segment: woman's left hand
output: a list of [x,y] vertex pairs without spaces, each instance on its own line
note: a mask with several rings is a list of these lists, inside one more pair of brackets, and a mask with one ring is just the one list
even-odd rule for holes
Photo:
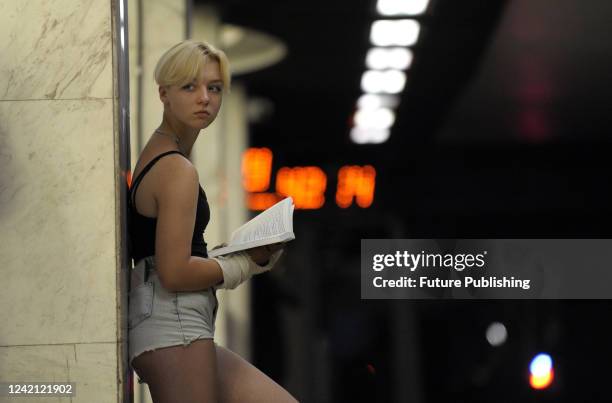
[[253,261],[259,265],[265,265],[269,260],[272,254],[284,248],[284,244],[280,243],[266,245],[259,247],[249,249],[245,251]]

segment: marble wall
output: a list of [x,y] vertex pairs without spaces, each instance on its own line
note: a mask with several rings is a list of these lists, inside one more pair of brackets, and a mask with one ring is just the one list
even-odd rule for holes
[[157,61],[164,52],[173,45],[185,39],[186,13],[186,0],[127,0],[128,5],[129,33],[130,106],[131,158],[133,166],[136,162],[139,153],[161,121],[163,107],[158,95],[158,89],[154,79],[154,71]]
[[118,401],[120,393],[118,355],[121,345],[118,314],[119,287],[117,283],[119,244],[117,194],[119,175],[116,160],[115,104],[116,100],[113,78],[113,0],[38,0],[22,1],[0,0],[0,270],[4,290],[0,295],[0,381],[35,381],[76,382],[76,398],[36,398],[36,401],[109,402]]

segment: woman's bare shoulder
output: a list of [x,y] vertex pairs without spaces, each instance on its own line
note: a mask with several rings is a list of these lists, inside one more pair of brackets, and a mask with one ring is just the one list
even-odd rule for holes
[[192,184],[198,182],[198,173],[191,161],[181,154],[176,153],[174,154],[170,154],[160,159],[157,163],[157,167],[155,175],[160,183],[160,184],[165,185],[175,183]]
[[[134,177],[137,177],[140,172],[156,158],[160,157],[155,165],[161,164],[164,160],[172,159],[177,160],[183,160],[191,165],[191,163],[183,154],[178,152],[170,153],[170,151],[179,151],[177,150],[171,150],[165,149],[161,147],[153,145],[149,142],[145,146],[141,151],[134,168]],[[162,155],[165,153],[169,153],[167,155]]]
[[[145,178],[149,177],[148,181],[153,187],[153,192],[157,193],[168,188],[178,185],[187,186],[191,187],[199,182],[198,173],[191,161],[182,154],[178,153],[173,153],[164,156],[157,161],[150,169]],[[168,150],[149,150],[145,149],[140,156],[137,164],[135,168],[134,177],[137,177],[140,173],[153,159],[162,154]]]
[[154,197],[157,202],[159,216],[165,212],[186,209],[188,210],[194,208],[198,195],[199,180],[197,171],[191,162],[183,156],[178,154],[174,154],[163,158],[162,160],[168,158],[159,166],[153,193]]

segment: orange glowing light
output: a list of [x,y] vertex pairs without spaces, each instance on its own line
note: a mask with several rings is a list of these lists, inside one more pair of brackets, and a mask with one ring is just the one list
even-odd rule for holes
[[307,167],[296,167],[292,168],[284,167],[279,170],[276,176],[276,192],[282,195],[293,197],[294,203],[296,209],[317,209],[322,207],[325,201],[324,193],[327,185],[327,179],[326,175],[320,167],[313,166]]
[[246,197],[247,207],[251,210],[255,211],[259,211],[264,210],[272,206],[278,202],[283,198],[275,193],[248,193]]
[[248,148],[243,154],[241,170],[242,171],[243,185],[244,189],[248,192],[263,192],[269,189],[273,155],[271,149],[265,148]]
[[126,170],[126,178],[128,189],[131,189],[132,183],[132,173],[129,169],[127,172]]
[[354,197],[359,207],[364,208],[371,206],[374,196],[376,171],[373,166],[367,165],[365,166],[343,166],[338,173],[338,183],[336,195],[336,202],[339,207],[344,208],[348,208],[352,203]]
[[530,378],[529,379],[531,387],[535,389],[543,389],[548,387],[552,383],[554,376],[552,368],[549,372],[544,375],[537,376],[533,374],[530,374]]

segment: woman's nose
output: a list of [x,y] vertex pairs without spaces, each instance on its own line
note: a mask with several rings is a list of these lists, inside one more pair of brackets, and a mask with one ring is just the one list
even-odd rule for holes
[[209,92],[205,86],[202,86],[199,92],[199,100],[204,103],[208,103],[210,100]]

